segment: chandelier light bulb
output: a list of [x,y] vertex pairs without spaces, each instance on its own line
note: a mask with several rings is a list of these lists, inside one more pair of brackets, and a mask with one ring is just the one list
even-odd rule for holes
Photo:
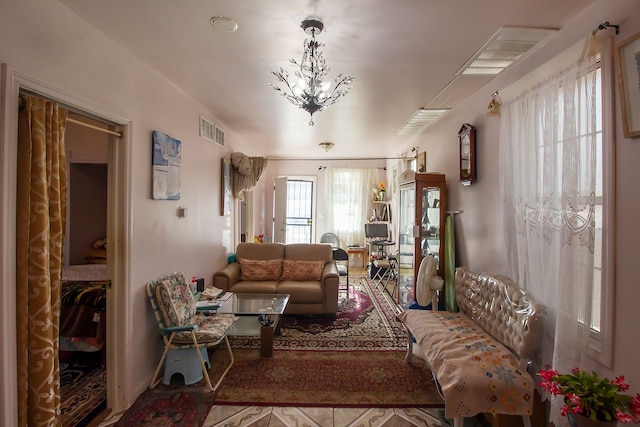
[[335,79],[333,89],[331,85],[331,80],[324,81],[330,70],[326,64],[322,53],[317,49],[324,45],[316,41],[315,36],[321,33],[324,27],[322,21],[318,18],[309,17],[303,21],[301,26],[306,33],[311,35],[311,40],[305,39],[304,44],[304,51],[300,62],[291,57],[289,62],[299,68],[294,75],[299,79],[294,83],[289,82],[289,73],[281,69],[271,73],[276,77],[277,81],[283,84],[282,88],[272,84],[268,84],[293,104],[307,111],[311,117],[309,125],[314,126],[313,114],[335,103],[350,91],[351,85],[355,78],[348,76],[338,75]]

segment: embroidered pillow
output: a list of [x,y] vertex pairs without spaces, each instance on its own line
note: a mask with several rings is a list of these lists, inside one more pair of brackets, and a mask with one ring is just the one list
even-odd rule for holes
[[311,280],[320,280],[321,278],[325,263],[323,260],[313,261],[291,260],[283,259],[282,276],[282,280],[308,281]]
[[241,258],[237,259],[240,264],[241,270],[241,280],[253,280],[257,281],[268,280],[279,280],[282,272],[282,259],[266,260],[252,260]]

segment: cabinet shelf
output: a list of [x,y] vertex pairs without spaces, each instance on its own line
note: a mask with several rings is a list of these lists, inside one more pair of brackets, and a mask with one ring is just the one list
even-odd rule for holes
[[400,255],[399,283],[400,291],[399,304],[405,308],[415,300],[415,284],[422,257],[431,253],[438,261],[438,275],[443,276],[444,272],[444,238],[443,234],[446,210],[446,182],[444,174],[415,174],[411,172],[404,172],[400,178],[399,209],[397,213],[399,229]]

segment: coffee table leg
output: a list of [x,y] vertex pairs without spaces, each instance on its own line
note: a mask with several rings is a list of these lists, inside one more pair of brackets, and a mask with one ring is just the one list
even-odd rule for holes
[[272,326],[261,326],[260,339],[260,357],[273,357],[274,328]]

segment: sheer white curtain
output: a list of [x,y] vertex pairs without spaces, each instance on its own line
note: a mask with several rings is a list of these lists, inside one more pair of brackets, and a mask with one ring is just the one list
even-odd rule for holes
[[364,226],[372,212],[372,189],[377,186],[379,178],[377,169],[363,169],[337,168],[327,167],[325,175],[325,189],[327,208],[327,226],[329,231],[337,235],[343,247],[354,244],[363,244],[365,239],[364,234]]
[[[551,364],[554,368],[564,372],[575,366],[588,368],[587,349],[590,330],[594,255],[594,228],[597,145],[596,122],[596,109],[597,101],[595,72],[585,72],[585,64],[579,63],[554,76],[531,90],[504,104],[501,115],[500,154],[501,187],[505,210],[505,225],[511,277],[515,278],[524,289],[550,308],[540,365]],[[567,421],[559,415],[560,402],[552,402],[551,420],[558,426]]]

